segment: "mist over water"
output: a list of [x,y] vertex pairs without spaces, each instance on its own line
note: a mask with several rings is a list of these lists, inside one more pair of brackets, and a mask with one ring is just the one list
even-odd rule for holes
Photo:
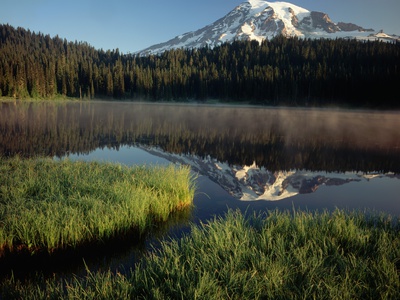
[[[167,105],[161,104],[93,102],[61,103],[16,103],[2,103],[0,110],[0,152],[5,156],[13,155],[32,156],[36,155],[59,156],[74,153],[87,153],[100,147],[112,147],[117,148],[123,145],[134,145],[141,144],[158,147],[168,152],[180,154],[195,154],[203,157],[209,155],[223,162],[245,164],[256,163],[271,169],[313,169],[336,168],[340,170],[375,171],[379,170],[396,172],[400,170],[398,155],[400,147],[400,113],[386,112],[304,109],[208,106],[196,105]],[[375,169],[362,164],[367,160],[374,163]],[[319,161],[321,168],[312,165],[311,160]],[[336,160],[335,164],[328,163],[332,158]],[[353,167],[346,157],[352,158]]]

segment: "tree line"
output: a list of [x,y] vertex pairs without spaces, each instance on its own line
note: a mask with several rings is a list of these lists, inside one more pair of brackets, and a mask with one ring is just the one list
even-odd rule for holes
[[141,56],[137,54],[123,54],[117,50],[98,50],[84,42],[71,42],[57,36],[53,37],[21,28],[16,29],[9,25],[0,25],[0,96],[20,98],[52,98],[58,96],[82,98],[135,99],[148,100],[179,101],[216,99],[226,101],[245,102],[270,105],[320,106],[331,105],[345,105],[357,107],[400,107],[400,100],[397,86],[400,81],[400,42],[361,41],[342,39],[306,39],[278,37],[259,43],[255,41],[237,41],[212,48],[170,50],[158,55]]

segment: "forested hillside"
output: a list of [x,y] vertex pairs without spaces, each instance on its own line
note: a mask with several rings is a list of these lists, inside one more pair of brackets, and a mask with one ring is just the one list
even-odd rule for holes
[[400,81],[400,43],[360,42],[353,40],[309,40],[279,37],[261,44],[257,42],[237,42],[222,45],[213,49],[207,48],[191,50],[172,50],[157,56],[140,57],[136,55],[123,55],[117,50],[110,51],[98,50],[83,42],[70,42],[64,39],[36,33],[20,28],[16,29],[9,25],[0,25],[0,96],[20,98],[52,98],[59,95],[71,97],[88,98],[130,99],[176,101],[215,99],[227,101],[242,101],[272,105],[343,105],[355,107],[400,107],[399,85]]

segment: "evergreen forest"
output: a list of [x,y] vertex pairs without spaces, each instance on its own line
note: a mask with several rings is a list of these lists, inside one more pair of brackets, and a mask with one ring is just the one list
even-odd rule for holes
[[350,107],[387,108],[400,108],[399,86],[400,80],[400,42],[361,41],[342,39],[321,39],[317,40],[279,37],[259,43],[255,41],[237,41],[212,48],[170,50],[158,55],[141,56],[137,54],[122,54],[118,49],[110,50],[96,49],[85,42],[71,42],[57,36],[53,37],[21,28],[16,28],[8,25],[0,25],[0,96],[21,99],[50,99],[58,97],[113,99],[160,101],[202,101],[213,99],[230,102],[241,102],[268,105],[313,106],[325,106],[334,105]]

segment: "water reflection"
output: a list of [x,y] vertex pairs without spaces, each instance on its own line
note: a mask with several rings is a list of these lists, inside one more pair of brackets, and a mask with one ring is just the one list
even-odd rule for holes
[[[292,109],[270,109],[251,107],[212,107],[193,105],[178,105],[102,102],[7,102],[0,105],[0,152],[7,156],[17,155],[26,156],[41,155],[63,157],[67,155],[87,155],[91,153],[105,153],[102,149],[117,149],[117,158],[99,157],[103,160],[115,160],[125,164],[160,163],[175,162],[190,164],[195,171],[210,178],[236,199],[251,201],[256,200],[281,200],[301,194],[313,193],[322,186],[337,186],[366,180],[365,173],[396,177],[400,170],[400,113],[359,111]],[[155,156],[166,160],[154,160]]]
[[[172,226],[184,226],[189,219],[203,221],[216,214],[223,214],[228,207],[232,208],[260,210],[297,207],[302,209],[369,208],[400,215],[399,193],[400,153],[400,113],[343,111],[337,110],[271,109],[248,107],[211,107],[192,105],[174,105],[106,102],[8,102],[0,104],[0,153],[5,156],[43,156],[116,161],[127,165],[149,163],[165,164],[170,162],[190,164],[193,170],[201,175],[198,180],[199,190],[195,197],[194,216],[189,213]],[[133,265],[132,249],[118,253],[113,252],[97,259],[108,265]],[[90,268],[101,267],[101,263],[95,260]],[[162,234],[170,230],[171,224],[167,224]]]
[[248,166],[236,165],[231,165],[217,160],[210,157],[204,158],[194,155],[178,155],[164,152],[158,149],[147,148],[146,151],[156,156],[164,158],[169,161],[180,164],[190,165],[192,170],[208,177],[219,185],[232,196],[237,199],[244,201],[252,201],[259,200],[276,201],[293,197],[299,194],[308,194],[313,193],[318,190],[321,186],[339,186],[353,182],[369,181],[378,178],[387,178],[400,179],[400,175],[389,173],[384,174],[380,173],[344,172],[345,173],[312,172],[305,170],[277,171],[272,172],[263,167],[259,167],[254,163]]
[[[262,167],[230,165],[209,157],[201,158],[195,155],[176,154],[165,152],[158,148],[143,146],[138,147],[122,146],[119,150],[107,149],[99,149],[87,155],[70,155],[70,159],[101,160],[113,161],[128,164],[160,163],[164,164],[173,163],[190,165],[192,169],[199,176],[197,181],[198,191],[195,196],[194,201],[195,210],[191,221],[205,221],[217,214],[222,216],[228,207],[245,211],[253,210],[257,211],[271,209],[290,209],[297,208],[305,210],[327,209],[332,211],[336,208],[355,210],[374,210],[400,216],[400,204],[399,200],[400,188],[400,174],[391,173],[335,172],[319,172],[302,170],[282,171],[271,172]],[[249,176],[243,181],[243,175]],[[237,172],[242,176],[236,176]]]
[[[128,270],[147,253],[149,240],[156,240],[161,239],[171,231],[175,229],[188,227],[193,208],[190,207],[171,214],[167,221],[154,224],[154,226],[144,233],[140,234],[134,231],[122,236],[116,236],[108,240],[105,240],[80,247],[60,250],[51,254],[43,252],[33,255],[29,253],[8,253],[0,258],[0,279],[12,276],[12,278],[26,280],[26,279],[35,280],[40,279],[41,275],[45,278],[54,278],[55,273],[59,278],[68,277],[72,274],[79,276],[83,276],[87,274],[88,269],[92,271],[112,269],[110,270],[117,270],[121,273]],[[120,266],[126,266],[126,269]]]
[[198,106],[102,102],[48,103],[9,103],[1,103],[0,112],[0,153],[7,156],[18,154],[24,156],[44,155],[61,157],[70,153],[86,154],[96,149],[107,147],[117,149],[124,145],[137,145],[156,146],[169,153],[198,155],[203,158],[209,156],[219,161],[243,166],[255,164],[271,171],[307,170],[337,172],[353,171],[370,172],[400,172],[400,113],[339,111],[335,110],[272,109],[233,107],[214,107]]

